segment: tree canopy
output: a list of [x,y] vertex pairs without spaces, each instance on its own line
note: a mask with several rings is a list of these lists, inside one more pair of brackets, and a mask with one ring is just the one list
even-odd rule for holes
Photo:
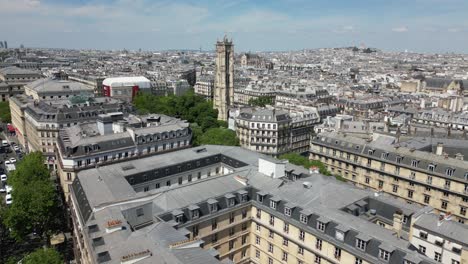
[[61,264],[64,262],[61,256],[55,249],[51,248],[40,248],[25,257],[22,262],[24,264],[41,264],[45,263],[50,264]]
[[249,103],[250,106],[255,106],[264,107],[267,105],[272,105],[273,103],[273,98],[268,96],[261,96],[257,98],[251,98],[248,103]]
[[58,226],[60,222],[58,198],[54,184],[50,179],[49,173],[43,163],[43,155],[39,152],[35,152],[25,156],[23,160],[18,163],[16,171],[12,172],[7,182],[13,187],[12,196],[13,203],[7,209],[2,212],[3,224],[11,230],[10,235],[19,241],[24,240],[26,236],[34,232],[42,239],[48,239],[51,234],[58,230]]
[[288,153],[280,156],[279,158],[288,160],[291,163],[297,165],[302,166],[307,169],[314,166],[319,168],[319,172],[324,175],[327,176],[334,176],[337,180],[345,182],[347,180],[340,175],[333,175],[328,171],[326,167],[321,161],[317,160],[311,160],[304,156],[300,155],[296,153]]
[[11,115],[10,111],[9,102],[7,101],[5,102],[0,102],[0,120],[5,123],[10,123],[11,121]]
[[138,111],[143,114],[152,113],[158,113],[183,119],[191,123],[190,127],[193,134],[193,146],[207,144],[230,145],[239,145],[235,132],[227,129],[227,122],[217,120],[218,111],[214,109],[211,101],[208,101],[204,98],[195,94],[192,89],[181,96],[157,96],[144,93],[138,94],[134,100],[134,104]]
[[206,100],[202,97],[195,94],[192,88],[191,90],[180,96],[171,95],[169,96],[157,96],[145,93],[141,93],[136,96],[133,102],[138,111],[143,114],[152,113],[158,113],[180,118],[186,120],[191,123],[197,123],[205,129],[217,126],[217,110],[213,109],[212,102]]
[[236,132],[226,128],[218,127],[220,128],[211,128],[204,132],[201,136],[199,140],[199,145],[203,145],[208,144],[215,145],[238,146],[239,146],[239,141],[237,137],[236,136]]

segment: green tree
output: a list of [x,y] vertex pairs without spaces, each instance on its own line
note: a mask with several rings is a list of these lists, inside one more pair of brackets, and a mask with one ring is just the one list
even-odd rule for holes
[[52,264],[60,264],[64,263],[64,261],[60,254],[54,249],[50,248],[45,248],[47,249],[40,248],[26,256],[21,263],[26,264],[45,264],[43,263]]
[[239,141],[237,137],[235,131],[219,127],[221,128],[211,128],[204,132],[201,136],[199,140],[199,144],[202,145],[206,144],[215,145],[240,146],[239,145]]
[[300,155],[296,153],[288,153],[280,156],[279,158],[288,160],[291,163],[297,165],[302,166],[307,169],[314,166],[319,168],[319,172],[324,175],[329,176],[331,176],[331,174],[323,163],[317,160],[310,160],[306,157]]
[[13,187],[12,196],[13,204],[1,213],[4,225],[10,229],[10,235],[18,241],[24,240],[26,236],[34,232],[47,244],[49,240],[50,235],[59,230],[60,220],[61,219],[57,193],[54,185],[50,178],[49,174],[43,163],[43,158],[40,152],[37,152],[26,155],[22,161],[18,163],[17,170],[13,172],[7,182]]
[[265,107],[267,105],[272,105],[273,103],[273,98],[268,96],[261,96],[257,98],[251,98],[248,103],[251,106]]
[[0,102],[0,121],[1,121],[5,123],[11,123],[11,113],[10,111],[9,102]]
[[206,100],[202,97],[195,94],[193,90],[190,90],[181,96],[156,96],[144,93],[138,94],[134,100],[134,104],[140,114],[155,113],[164,114],[186,120],[191,123],[191,127],[193,135],[193,146],[205,144],[233,145],[239,145],[235,132],[227,129],[227,122],[217,120],[218,112],[213,106],[212,102]]

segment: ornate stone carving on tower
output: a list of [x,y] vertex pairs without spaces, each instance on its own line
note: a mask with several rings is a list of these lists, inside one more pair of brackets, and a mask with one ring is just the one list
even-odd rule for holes
[[216,70],[214,88],[214,108],[218,110],[218,120],[222,120],[227,121],[228,117],[229,110],[229,106],[233,103],[234,91],[234,52],[232,40],[230,42],[225,35],[223,41],[217,41],[216,46],[216,51],[217,55],[216,60]]

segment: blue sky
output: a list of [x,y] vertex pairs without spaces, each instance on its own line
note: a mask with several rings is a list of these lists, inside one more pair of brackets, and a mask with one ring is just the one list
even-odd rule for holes
[[69,48],[128,49],[162,50],[167,49],[213,49],[215,41],[226,33],[233,38],[237,51],[284,50],[297,50],[307,48],[356,46],[362,45],[389,50],[406,50],[420,52],[453,52],[468,53],[468,0],[270,0],[79,0],[0,0],[0,40],[7,39],[10,46],[49,47]]

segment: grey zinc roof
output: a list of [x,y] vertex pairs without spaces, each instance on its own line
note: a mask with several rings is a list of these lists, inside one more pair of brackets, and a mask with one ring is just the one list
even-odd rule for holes
[[[419,161],[418,168],[422,170],[427,170],[429,164],[436,164],[435,173],[437,173],[443,177],[449,177],[445,176],[447,168],[455,169],[453,177],[460,179],[464,179],[465,175],[468,171],[468,161],[462,161],[450,157],[448,158],[424,151],[417,150],[399,146],[397,148],[395,144],[382,144],[382,141],[376,140],[377,141],[367,142],[366,140],[355,137],[345,135],[340,133],[333,132],[331,133],[322,133],[311,141],[321,144],[324,144],[341,148],[364,155],[369,155],[368,150],[372,150],[375,152],[371,155],[375,159],[381,159],[381,153],[388,153],[387,161],[392,162],[396,162],[396,156],[403,157],[402,164],[410,166],[413,159]],[[385,141],[388,139],[381,138]]]
[[84,84],[78,82],[66,80],[61,80],[50,78],[46,78],[44,79],[40,79],[32,82],[26,85],[29,88],[35,91],[40,95],[43,93],[53,93],[62,92],[71,93],[69,92],[76,93],[93,93],[93,88]]
[[15,66],[11,66],[11,67],[0,68],[0,74],[5,75],[3,76],[10,75],[35,75],[40,76],[40,75],[37,71],[26,69],[20,68]]
[[440,225],[438,224],[439,220],[437,215],[433,214],[423,214],[415,221],[414,225],[422,228],[432,233],[436,233],[444,236],[449,240],[454,240],[462,244],[466,247],[468,247],[468,228],[463,224],[453,221],[441,221]]
[[[281,197],[280,205],[290,203],[297,204],[300,210],[308,211],[315,217],[341,225],[346,225],[346,229],[353,230],[361,239],[383,241],[390,247],[394,247],[408,253],[407,245],[394,236],[393,232],[346,212],[342,210],[352,202],[356,202],[369,197],[374,197],[374,192],[336,181],[334,178],[320,175],[316,175],[294,181],[284,181],[280,179],[271,178],[258,172],[257,161],[261,155],[236,147],[204,146],[195,149],[207,148],[205,152],[197,152],[192,149],[182,150],[175,153],[169,153],[156,157],[162,164],[179,163],[181,159],[192,159],[221,152],[225,155],[247,162],[248,166],[235,168],[233,173],[222,176],[214,176],[201,180],[179,186],[167,188],[161,188],[155,191],[134,193],[133,189],[123,177],[120,166],[111,165],[80,172],[77,177],[81,182],[91,207],[96,212],[111,207],[123,207],[118,202],[124,203],[126,208],[131,208],[131,204],[139,205],[148,201],[153,202],[153,214],[159,215],[176,210],[184,211],[186,207],[206,202],[217,201],[221,203],[226,194],[232,194],[247,187],[237,180],[237,176],[247,177],[249,186],[265,193],[272,197]],[[169,230],[158,230],[158,237],[151,231],[162,224],[157,223],[137,231],[138,238],[154,236],[158,239],[169,242],[174,234],[170,234]],[[154,167],[154,158],[139,159],[137,163],[132,163],[137,170],[147,170]],[[171,257],[175,250],[162,250],[153,249],[156,253]],[[140,239],[137,245],[144,245],[159,240],[150,240]],[[310,188],[303,188],[304,180],[311,183]],[[116,202],[116,205],[108,205]],[[116,251],[110,254],[118,254]]]

